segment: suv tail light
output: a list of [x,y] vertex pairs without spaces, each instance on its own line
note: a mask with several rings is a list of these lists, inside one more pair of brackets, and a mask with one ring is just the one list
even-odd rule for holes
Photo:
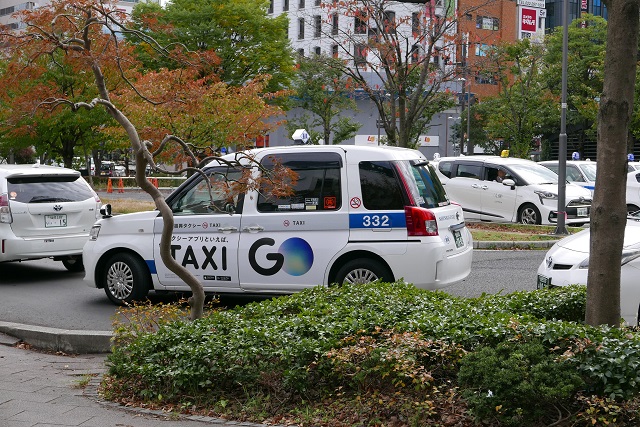
[[2,193],[4,194],[0,194],[0,223],[12,223],[12,218],[11,211],[9,205],[9,199],[7,193]]
[[411,206],[405,206],[405,216],[408,236],[438,236],[438,230],[436,218],[432,211],[424,208]]

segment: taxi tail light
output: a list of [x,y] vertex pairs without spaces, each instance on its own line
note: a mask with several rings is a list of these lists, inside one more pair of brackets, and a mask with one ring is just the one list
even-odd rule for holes
[[0,196],[0,223],[12,223],[12,218],[11,211],[9,205],[9,199],[7,193],[2,193]]
[[438,236],[438,230],[436,218],[432,211],[423,208],[411,206],[405,206],[405,216],[408,236]]

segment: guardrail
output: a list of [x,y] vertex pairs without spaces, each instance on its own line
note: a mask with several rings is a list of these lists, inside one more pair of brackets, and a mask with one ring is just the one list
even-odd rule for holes
[[[92,182],[94,189],[101,190],[105,190],[109,193],[116,192],[124,192],[128,190],[140,190],[140,188],[135,181],[135,177],[97,177],[92,177]],[[163,177],[147,176],[147,180],[151,182],[157,188],[167,188],[172,189],[177,187],[183,183],[186,179],[186,177]]]

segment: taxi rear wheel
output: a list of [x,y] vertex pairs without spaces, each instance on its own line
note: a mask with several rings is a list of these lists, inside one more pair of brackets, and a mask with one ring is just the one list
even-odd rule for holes
[[379,280],[385,282],[389,282],[393,281],[393,276],[390,270],[385,266],[370,259],[363,258],[349,261],[343,266],[339,270],[336,276],[336,283],[341,284],[345,283],[354,284],[364,284]]
[[103,280],[105,293],[110,300],[116,304],[121,305],[128,305],[145,298],[148,292],[150,281],[150,277],[147,268],[139,258],[134,255],[127,253],[121,253],[113,256],[109,259],[105,267]]

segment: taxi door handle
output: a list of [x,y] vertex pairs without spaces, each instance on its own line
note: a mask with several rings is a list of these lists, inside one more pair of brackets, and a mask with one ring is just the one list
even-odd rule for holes
[[252,226],[248,226],[243,228],[242,231],[253,233],[264,231],[264,227],[258,225],[254,225]]
[[235,232],[239,230],[237,229],[239,228],[230,226],[231,227],[219,227],[218,230],[219,232],[226,233]]
[[474,188],[479,188],[485,190],[489,189],[488,188],[488,186],[484,185],[481,186],[477,184],[472,184],[471,187]]

